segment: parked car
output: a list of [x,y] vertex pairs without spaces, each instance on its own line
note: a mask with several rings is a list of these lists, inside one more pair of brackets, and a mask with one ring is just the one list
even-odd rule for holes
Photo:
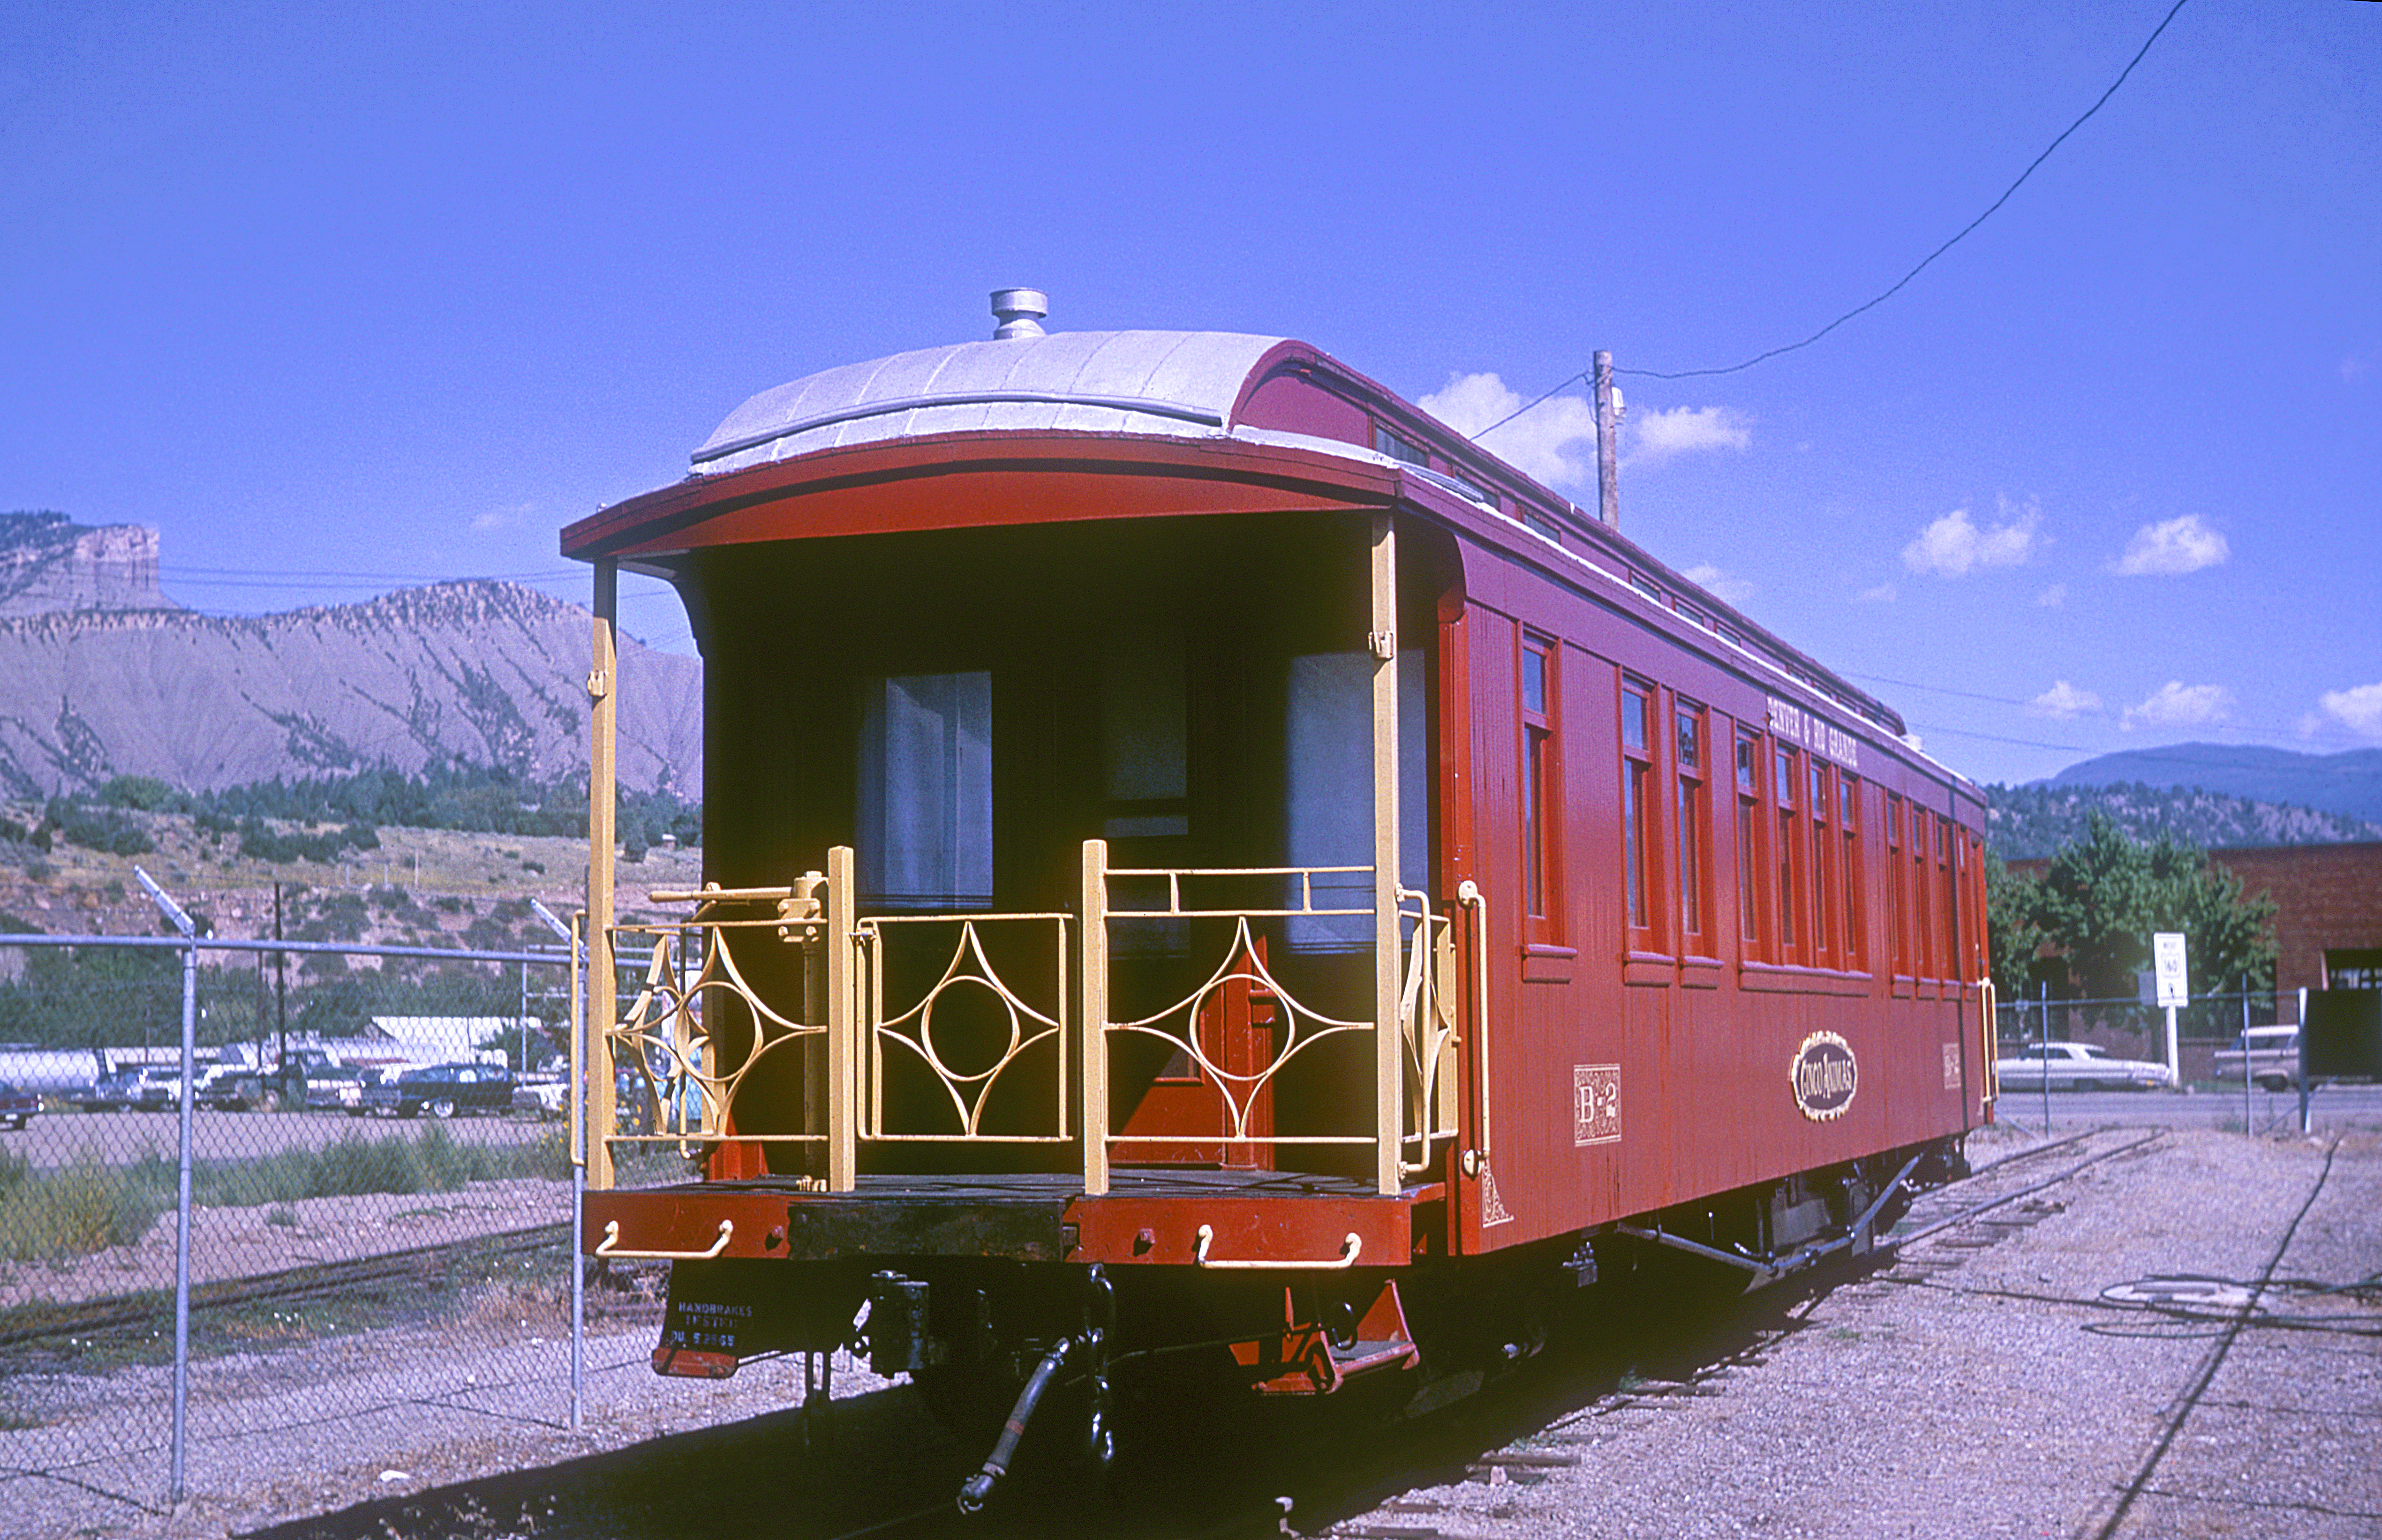
[[2271,1092],[2295,1088],[2299,1083],[2300,1051],[2298,1025],[2275,1025],[2249,1027],[2228,1046],[2215,1053],[2216,1075],[2220,1080],[2241,1079],[2246,1070],[2254,1084]]
[[22,1130],[40,1108],[40,1099],[35,1094],[21,1089],[10,1082],[0,1081],[0,1122],[5,1122],[12,1129]]
[[434,1117],[444,1118],[466,1113],[501,1113],[511,1108],[515,1082],[509,1069],[501,1066],[473,1063],[452,1063],[406,1070],[388,1087],[373,1089],[385,1093],[374,1101],[387,1100],[398,1117],[412,1118],[426,1110]]
[[98,1077],[70,1098],[85,1112],[124,1111],[134,1105],[141,1075],[138,1069],[122,1069],[105,1073]]
[[523,1079],[516,1082],[513,1092],[511,1108],[513,1112],[550,1118],[563,1117],[566,1111],[569,1085],[566,1080],[549,1076],[542,1076],[534,1080]]
[[1996,1071],[2003,1093],[2043,1090],[2047,1082],[2050,1089],[2084,1091],[2123,1089],[2144,1090],[2172,1086],[2174,1077],[2164,1064],[2112,1057],[2098,1045],[2067,1042],[2027,1044],[2017,1057],[1996,1060]]
[[194,1102],[197,1106],[227,1111],[245,1111],[261,1105],[263,1094],[262,1082],[256,1071],[242,1064],[216,1064],[201,1072],[195,1084]]
[[305,1106],[309,1109],[343,1110],[361,1083],[360,1072],[355,1069],[332,1063],[307,1067]]
[[[392,1084],[394,1072],[381,1066],[362,1066],[355,1069],[355,1081],[340,1082],[339,1095],[341,1108],[350,1117],[362,1118],[375,1110],[373,1102],[376,1088]],[[387,1111],[389,1107],[382,1106],[377,1110]]]
[[174,1065],[147,1065],[140,1068],[129,1088],[131,1095],[129,1106],[137,1110],[156,1111],[178,1110],[181,1103],[184,1083],[178,1067]]

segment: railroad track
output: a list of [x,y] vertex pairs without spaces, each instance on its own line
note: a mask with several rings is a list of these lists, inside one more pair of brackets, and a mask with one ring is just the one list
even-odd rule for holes
[[[947,1499],[890,1511],[856,1526],[823,1531],[833,1540],[951,1540],[1013,1533],[1192,1535],[1200,1540],[1245,1540],[1295,1534],[1349,1540],[1437,1540],[1458,1507],[1430,1492],[1462,1481],[1524,1487],[1555,1480],[1639,1418],[1665,1416],[1728,1393],[1731,1379],[1759,1370],[1772,1348],[1806,1328],[1799,1316],[1816,1292],[1859,1276],[1909,1283],[1959,1265],[1967,1255],[2061,1211],[2055,1190],[2091,1167],[2147,1149],[2167,1137],[2160,1130],[2104,1129],[2031,1147],[1980,1166],[1969,1178],[1921,1194],[1876,1254],[1861,1261],[1835,1263],[1713,1311],[1624,1321],[1604,1338],[1627,1340],[1628,1361],[1600,1346],[1552,1352],[1504,1384],[1419,1424],[1364,1429],[1299,1455],[1276,1446],[1253,1462],[1283,1473],[1271,1482],[1255,1471],[1234,1491],[1220,1478],[1201,1509],[1051,1513],[1049,1494],[1034,1499],[1035,1512],[963,1522]],[[1464,1507],[1457,1527],[1467,1536],[1498,1532],[1478,1507]]]
[[[191,1286],[193,1322],[206,1314],[262,1303],[279,1303],[435,1281],[463,1259],[502,1259],[568,1243],[569,1222],[558,1222],[474,1238],[471,1241],[436,1243],[340,1262],[318,1264]],[[61,1304],[31,1303],[0,1315],[0,1349],[146,1327],[173,1314],[173,1293],[168,1289]]]
[[[1800,1309],[1820,1289],[1864,1274],[1885,1283],[1914,1283],[1960,1265],[1968,1256],[2062,1211],[2056,1189],[2093,1166],[2147,1150],[2168,1137],[2164,1131],[2120,1127],[2097,1130],[2020,1151],[1978,1167],[1968,1178],[1920,1194],[1876,1254],[1860,1261],[1834,1263],[1770,1289],[1784,1305],[1746,1318],[1714,1320],[1710,1334],[1677,1361],[1688,1366],[1664,1376],[1624,1372],[1553,1418],[1452,1461],[1443,1455],[1421,1471],[1430,1484],[1445,1485],[1451,1464],[1466,1480],[1522,1487],[1553,1480],[1581,1462],[1588,1445],[1609,1442],[1633,1420],[1676,1414],[1705,1399],[1727,1397],[1731,1379],[1760,1368],[1772,1348],[1804,1329]],[[1347,1512],[1361,1485],[1334,1492],[1319,1485],[1297,1495],[1289,1529],[1344,1540],[1436,1540],[1444,1533],[1434,1521],[1456,1507],[1415,1488],[1383,1497],[1366,1511]],[[1268,1516],[1253,1514],[1238,1527],[1215,1531],[1216,1540],[1281,1533]],[[1469,1536],[1498,1533],[1495,1520],[1468,1506],[1461,1510],[1461,1533]],[[1756,1294],[1739,1311],[1763,1312]],[[1450,1430],[1460,1448],[1466,1433],[1486,1429]]]
[[986,1515],[964,1520],[952,1499],[984,1451],[933,1426],[905,1388],[840,1402],[821,1444],[808,1448],[794,1412],[608,1458],[603,1474],[583,1472],[568,1496],[528,1471],[441,1492],[438,1515],[367,1506],[305,1528],[307,1536],[466,1534],[514,1513],[549,1540],[585,1540],[631,1533],[663,1538],[702,1534],[700,1511],[665,1520],[652,1506],[652,1491],[673,1488],[690,1461],[715,1473],[703,1511],[782,1511],[789,1540],[997,1540],[1016,1536],[1188,1536],[1197,1540],[1279,1540],[1285,1534],[1345,1540],[1433,1540],[1442,1534],[1526,1535],[1528,1528],[1439,1495],[1467,1482],[1525,1490],[1612,1456],[1632,1428],[1725,1401],[1779,1345],[1811,1328],[1801,1317],[1820,1292],[1863,1279],[1909,1281],[1957,1265],[1974,1249],[2057,1212],[2057,1187],[2090,1167],[2153,1146],[2165,1134],[2130,1128],[2096,1131],[2031,1148],[1983,1166],[1964,1180],[1921,1195],[1891,1239],[1892,1255],[1825,1266],[1740,1300],[1691,1312],[1614,1303],[1603,1328],[1552,1350],[1484,1393],[1417,1423],[1319,1428],[1337,1409],[1311,1404],[1212,1421],[1183,1418],[1194,1436],[1135,1465],[1128,1460],[1112,1492],[1075,1469],[1021,1476]]

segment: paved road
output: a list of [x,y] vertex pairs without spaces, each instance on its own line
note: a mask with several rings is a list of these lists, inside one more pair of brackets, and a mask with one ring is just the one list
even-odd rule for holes
[[[2240,1131],[2245,1127],[2265,1135],[2295,1131],[2301,1107],[2297,1092],[2276,1094],[2252,1088],[2246,1099],[2239,1087],[2229,1091],[2050,1093],[2046,1107],[2051,1130],[2066,1132],[2113,1123]],[[2382,1130],[2382,1085],[2323,1085],[2312,1094],[2309,1116],[2314,1132]],[[2041,1091],[2005,1092],[1996,1109],[1997,1121],[2038,1131],[2045,1127],[2046,1099]]]
[[[87,1153],[108,1165],[127,1164],[153,1155],[170,1163],[178,1157],[178,1117],[164,1112],[65,1112],[37,1114],[24,1131],[0,1131],[0,1150],[23,1156],[39,1167],[63,1167]],[[202,1109],[194,1114],[193,1146],[197,1158],[210,1160],[258,1157],[289,1148],[319,1148],[344,1136],[418,1138],[430,1119],[353,1118],[336,1111],[233,1113]],[[459,1118],[444,1125],[451,1138],[470,1143],[521,1143],[549,1135],[559,1124],[510,1116],[498,1118]]]

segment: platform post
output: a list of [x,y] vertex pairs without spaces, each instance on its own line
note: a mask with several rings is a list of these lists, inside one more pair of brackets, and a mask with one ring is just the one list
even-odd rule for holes
[[828,1188],[834,1192],[851,1192],[856,1187],[859,1092],[860,1023],[854,851],[851,846],[835,846],[828,852],[828,878],[823,914],[828,962],[827,1038],[828,1116]]
[[1370,546],[1372,713],[1375,1037],[1376,1178],[1379,1192],[1393,1195],[1401,1190],[1400,1143],[1403,1082],[1400,1035],[1398,713],[1395,537],[1392,513],[1385,509],[1373,514]]
[[617,975],[613,950],[616,802],[618,568],[614,561],[600,558],[594,565],[593,655],[586,688],[591,700],[591,736],[587,911],[587,1125],[584,1152],[587,1185],[601,1192],[615,1185],[609,1139],[615,1125],[615,1085],[609,1033],[617,1014]]
[[1110,1131],[1109,1076],[1106,1040],[1109,976],[1106,912],[1107,843],[1103,838],[1084,841],[1081,862],[1079,981],[1081,989],[1080,1106],[1084,1192],[1088,1195],[1105,1194],[1109,1189],[1108,1139]]

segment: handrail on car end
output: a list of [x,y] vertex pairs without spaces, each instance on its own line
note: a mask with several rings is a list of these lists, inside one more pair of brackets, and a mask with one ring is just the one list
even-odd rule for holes
[[718,1257],[731,1242],[734,1227],[732,1217],[719,1220],[716,1241],[706,1249],[700,1251],[633,1250],[620,1247],[620,1221],[607,1221],[604,1239],[596,1249],[595,1255],[609,1258],[678,1261],[682,1260],[707,1260]]
[[789,886],[766,886],[730,888],[710,885],[699,889],[654,889],[647,892],[648,900],[656,903],[675,904],[728,901],[749,902],[780,901],[794,896],[795,889]]
[[1361,1251],[1362,1240],[1358,1233],[1352,1231],[1344,1235],[1340,1256],[1332,1260],[1319,1262],[1269,1259],[1214,1259],[1209,1253],[1214,1239],[1213,1226],[1204,1223],[1197,1228],[1194,1262],[1196,1266],[1214,1270],[1306,1271],[1344,1270],[1354,1266]]
[[1476,985],[1475,1032],[1479,1063],[1478,1106],[1479,1109],[1477,1156],[1484,1162],[1491,1153],[1491,1097],[1488,958],[1489,943],[1486,898],[1477,882],[1467,878],[1459,885],[1456,895],[1459,905],[1471,910],[1474,921],[1475,941],[1473,970]]
[[1981,1103],[1989,1108],[1997,1102],[1999,1094],[1997,1060],[1998,1034],[1997,1009],[1997,989],[1989,973],[1981,980],[1982,1035],[1983,1060],[1980,1076],[1983,1093]]

